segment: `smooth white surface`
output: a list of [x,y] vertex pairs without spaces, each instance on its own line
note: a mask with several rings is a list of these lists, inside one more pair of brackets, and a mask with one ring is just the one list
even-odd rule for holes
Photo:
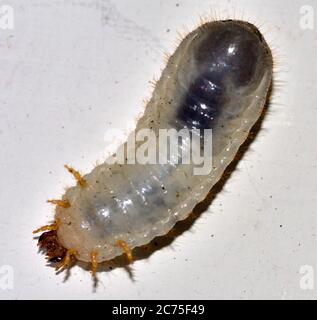
[[[309,265],[317,270],[316,243],[317,111],[316,76],[317,33],[299,28],[300,7],[310,1],[203,1],[79,0],[69,1],[45,0],[9,1],[5,3],[14,6],[15,30],[0,30],[0,171],[0,265],[11,265],[14,271],[14,289],[0,291],[0,298],[19,299],[33,298],[56,299],[122,299],[155,298],[159,299],[268,298],[278,299],[317,298],[317,282],[315,291],[300,289],[300,266]],[[164,67],[163,51],[173,52],[178,31],[194,28],[199,16],[208,14],[212,10],[222,17],[247,18],[262,25],[265,35],[275,48],[277,78],[286,80],[276,87],[270,108],[261,132],[209,209],[197,220],[192,228],[176,239],[172,245],[156,252],[147,259],[133,264],[134,283],[123,268],[99,275],[100,285],[94,293],[89,272],[77,267],[73,268],[70,279],[63,283],[64,274],[56,276],[53,269],[46,266],[44,257],[39,254],[31,233],[33,229],[53,219],[53,208],[45,202],[49,198],[60,198],[66,185],[71,185],[74,181],[62,166],[67,163],[84,172],[90,171],[97,160],[104,160],[108,153],[104,137],[109,128],[124,128],[143,111],[143,100],[151,94],[150,80]]]

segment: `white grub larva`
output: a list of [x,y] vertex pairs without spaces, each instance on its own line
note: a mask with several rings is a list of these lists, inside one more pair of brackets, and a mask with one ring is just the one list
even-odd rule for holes
[[177,222],[188,217],[196,205],[205,199],[209,191],[221,178],[225,170],[236,156],[240,147],[248,138],[250,131],[261,115],[270,92],[273,64],[271,51],[258,29],[252,24],[237,20],[225,20],[205,23],[187,35],[169,59],[143,115],[137,123],[136,131],[150,127],[156,135],[160,129],[212,129],[212,166],[208,175],[193,175],[193,164],[178,164],[170,162],[166,164],[115,164],[111,165],[106,162],[94,168],[92,172],[82,177],[78,172],[71,168],[66,167],[75,177],[78,182],[76,186],[68,189],[61,200],[52,200],[56,207],[55,224],[39,228],[36,232],[45,231],[39,239],[39,244],[52,262],[61,262],[61,267],[68,267],[72,256],[78,260],[91,263],[94,274],[99,263],[110,260],[124,253],[130,262],[133,260],[132,249],[147,244],[156,237],[167,234]]

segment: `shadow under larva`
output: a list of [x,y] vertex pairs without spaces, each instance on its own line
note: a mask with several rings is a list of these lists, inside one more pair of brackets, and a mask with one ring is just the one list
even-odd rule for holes
[[[85,268],[89,265],[95,278],[100,263],[107,262],[107,270],[118,267],[126,267],[134,261],[148,257],[157,250],[172,243],[173,239],[191,227],[195,220],[210,204],[215,196],[220,190],[260,128],[272,86],[272,73],[273,63],[271,51],[260,31],[252,24],[238,20],[224,20],[205,23],[187,35],[182,41],[167,63],[142,116],[137,123],[135,133],[145,128],[151,129],[156,140],[162,129],[187,130],[192,134],[190,141],[194,141],[193,134],[197,132],[212,130],[212,163],[207,174],[194,175],[194,163],[177,163],[170,159],[166,163],[122,164],[106,162],[94,168],[92,172],[83,176],[69,165],[65,167],[76,179],[77,185],[68,189],[60,200],[48,200],[56,206],[55,220],[53,224],[40,228],[34,232],[44,232],[39,238],[39,247],[47,254],[49,261],[56,265],[59,271],[69,268],[75,259]],[[193,152],[190,144],[182,144],[182,150]],[[201,149],[205,150],[208,146],[204,145]],[[203,136],[205,142],[210,140]]]

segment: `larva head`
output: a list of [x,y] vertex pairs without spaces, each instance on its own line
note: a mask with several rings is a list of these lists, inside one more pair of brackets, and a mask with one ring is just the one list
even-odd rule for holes
[[43,250],[46,254],[50,262],[59,262],[65,257],[66,253],[67,250],[62,246],[58,240],[57,231],[55,230],[51,230],[53,231],[44,232],[40,237],[38,241],[39,246],[41,250]]

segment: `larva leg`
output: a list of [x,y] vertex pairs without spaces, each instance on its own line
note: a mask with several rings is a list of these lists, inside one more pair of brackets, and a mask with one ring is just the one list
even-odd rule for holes
[[70,201],[64,200],[57,200],[53,199],[55,200],[47,200],[48,203],[51,203],[60,207],[65,208],[69,208],[71,206],[69,202]]
[[83,179],[82,175],[77,171],[71,167],[70,167],[67,165],[63,166],[72,174],[77,181],[79,185],[83,188],[87,186],[87,183],[85,179]]
[[126,255],[129,262],[130,263],[134,262],[133,261],[132,251],[125,241],[122,240],[118,240],[116,243],[116,245],[120,247],[124,252]]
[[93,278],[96,278],[97,268],[98,270],[98,265],[97,258],[98,254],[94,249],[91,254],[91,270]]
[[73,249],[68,249],[70,250],[67,250],[66,254],[62,262],[56,267],[56,271],[62,271],[66,269],[70,268],[73,256],[74,257],[76,257],[77,251]]
[[56,231],[58,228],[60,224],[60,220],[58,218],[53,224],[49,225],[43,226],[33,231],[33,235],[34,234],[45,231]]

